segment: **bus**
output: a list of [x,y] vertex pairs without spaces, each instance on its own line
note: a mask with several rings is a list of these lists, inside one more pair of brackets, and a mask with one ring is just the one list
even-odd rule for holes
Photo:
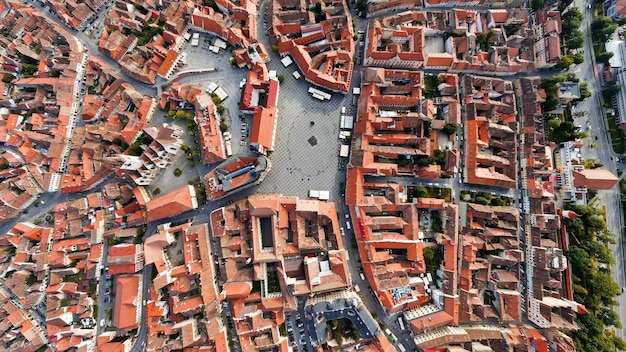
[[398,320],[398,324],[399,322],[400,329],[404,331],[405,329],[404,321],[403,321],[402,317],[399,317]]

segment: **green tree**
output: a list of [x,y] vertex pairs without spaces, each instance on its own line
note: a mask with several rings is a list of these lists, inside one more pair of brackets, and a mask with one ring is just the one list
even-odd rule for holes
[[439,250],[432,247],[425,247],[422,252],[423,252],[424,261],[426,265],[426,270],[431,273],[435,273],[436,270],[440,267],[443,260],[443,253]]
[[603,16],[595,19],[591,24],[590,29],[593,40],[597,43],[603,43],[607,41],[617,28],[617,24],[615,24],[612,18],[607,16]]
[[554,110],[558,108],[560,104],[560,100],[555,96],[551,96],[547,98],[545,103],[544,104],[544,111],[550,111]]
[[484,51],[488,51],[491,45],[489,41],[489,38],[487,33],[482,32],[478,32],[476,35],[476,42],[481,50]]
[[612,96],[616,94],[620,91],[621,87],[622,86],[618,84],[614,84],[603,90],[603,94],[605,94],[609,96]]
[[588,85],[587,83],[583,83],[580,85],[580,89],[581,99],[579,100],[583,100],[591,96],[591,92],[589,90]]
[[578,65],[584,62],[584,57],[582,53],[577,53],[575,54],[570,56],[572,59],[574,64]]
[[619,315],[611,309],[606,307],[602,307],[599,314],[598,313],[598,317],[602,322],[605,326],[613,326],[619,328],[623,327],[622,326]]
[[109,246],[113,246],[118,244],[121,243],[121,239],[117,237],[112,237],[108,239],[107,242]]
[[597,62],[599,62],[608,63],[610,59],[614,56],[614,53],[612,52],[602,52],[595,57]]
[[487,199],[481,196],[477,197],[476,196],[475,202],[479,204],[486,205],[488,205],[490,201]]
[[182,175],[182,170],[178,168],[176,168],[173,172],[176,177],[178,177]]
[[142,154],[143,150],[140,143],[138,141],[134,141],[136,142],[131,143],[127,150],[129,155],[135,156],[139,156]]
[[428,191],[426,188],[426,187],[420,185],[420,186],[415,187],[413,193],[413,197],[418,198],[423,198],[427,196],[428,192]]
[[457,132],[458,128],[458,125],[456,124],[446,124],[443,129],[443,131],[449,135],[453,135]]
[[562,69],[566,69],[570,67],[573,64],[574,60],[569,56],[563,56],[560,62],[555,65],[555,68]]
[[545,4],[545,1],[543,0],[532,0],[531,4],[531,8],[533,12],[535,12],[543,8]]
[[212,7],[215,11],[220,12],[221,12],[218,7],[214,0],[202,0],[203,4],[206,6]]
[[284,83],[283,82],[285,78],[284,74],[279,74],[277,75],[277,79],[278,79],[280,83]]
[[10,73],[6,73],[3,75],[2,82],[7,83],[11,82],[15,77],[11,74]]
[[366,12],[366,0],[357,0],[357,8],[364,16]]
[[186,119],[186,114],[184,110],[177,110],[175,113],[175,118],[178,119]]
[[161,192],[160,188],[156,187],[158,188],[155,188],[152,192],[152,193],[154,196],[158,196]]
[[572,4],[573,0],[563,0],[559,2],[558,10],[562,13]]

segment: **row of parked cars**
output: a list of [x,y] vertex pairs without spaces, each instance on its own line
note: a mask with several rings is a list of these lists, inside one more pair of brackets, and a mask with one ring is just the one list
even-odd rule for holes
[[292,325],[292,321],[290,315],[286,315],[286,323],[289,341],[291,346],[294,351],[303,351],[308,352],[308,347],[305,340],[304,336],[306,336],[303,322],[299,313],[297,311],[295,314],[296,326],[299,333],[300,339],[299,344],[294,335],[294,328]]

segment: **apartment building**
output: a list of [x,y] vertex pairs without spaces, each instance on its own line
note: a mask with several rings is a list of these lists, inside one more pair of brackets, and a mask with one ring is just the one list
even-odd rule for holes
[[116,170],[117,175],[121,177],[126,177],[131,180],[138,186],[145,186],[153,184],[167,167],[173,162],[180,150],[183,144],[182,139],[184,135],[184,131],[181,127],[171,124],[163,124],[158,127],[148,127],[143,129],[143,133],[151,138],[152,142],[147,145],[140,156],[123,155],[119,157],[124,161]]

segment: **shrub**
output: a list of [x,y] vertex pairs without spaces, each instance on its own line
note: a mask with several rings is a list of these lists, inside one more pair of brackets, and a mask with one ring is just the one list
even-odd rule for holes
[[176,177],[178,177],[182,175],[182,170],[178,168],[176,168],[173,172]]
[[10,73],[6,73],[3,75],[2,82],[7,83],[11,82],[15,77],[11,74]]

